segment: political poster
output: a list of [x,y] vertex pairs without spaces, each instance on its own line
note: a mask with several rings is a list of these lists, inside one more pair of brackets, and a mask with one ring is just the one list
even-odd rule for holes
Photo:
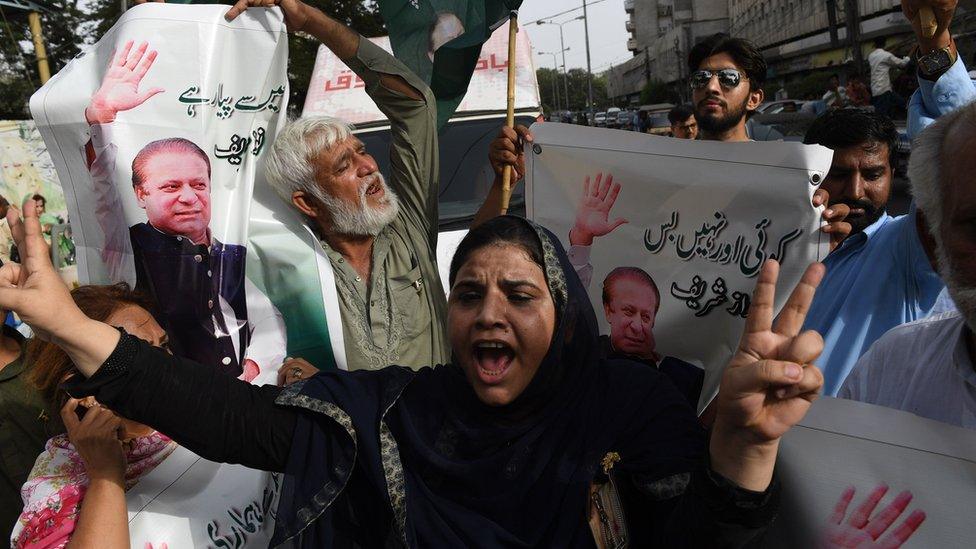
[[[354,73],[329,49],[321,44],[318,51],[303,109],[302,116],[332,116],[357,125],[386,122],[386,118],[363,90],[365,83]],[[468,114],[504,111],[507,97],[508,41],[508,22],[496,29],[483,46],[466,93],[456,111],[456,117]],[[526,31],[521,27],[517,33],[516,56],[516,109],[528,109],[537,110],[541,103],[531,53],[531,45]],[[369,39],[388,51],[392,52],[389,36]]]
[[0,124],[0,195],[19,208],[25,198],[40,193],[46,200],[45,213],[56,218],[67,219],[67,212],[63,192],[55,168],[33,120],[2,120]]
[[976,503],[976,434],[971,430],[942,423],[906,412],[853,401],[823,397],[816,401],[802,422],[792,428],[781,440],[776,471],[783,487],[780,511],[765,539],[765,548],[817,547],[950,548],[973,547],[973,507]]
[[[69,219],[64,196],[56,171],[45,144],[33,120],[0,120],[0,195],[11,205],[21,208],[27,199],[39,196],[35,201],[41,207],[40,218],[46,240],[53,245],[55,264],[66,284],[73,286],[77,284],[77,276],[74,264],[74,246],[67,223]],[[12,237],[5,221],[0,220],[0,261],[6,262],[16,258]]]
[[[279,9],[250,10],[231,23],[223,19],[228,6],[146,4],[127,10],[98,43],[74,59],[32,97],[30,107],[63,186],[77,246],[78,274],[83,283],[127,282],[155,300],[154,316],[168,332],[173,352],[255,384],[275,383],[278,369],[286,355],[286,327],[282,311],[268,296],[272,294],[246,276],[256,259],[248,235],[255,186],[264,187],[262,160],[285,119],[288,93],[286,29]],[[131,542],[134,547],[266,546],[274,524],[267,511],[277,489],[269,473],[205,461],[182,447],[128,491]]]
[[821,209],[812,205],[812,195],[830,167],[832,152],[824,147],[782,142],[758,143],[724,143],[680,140],[642,134],[560,124],[534,124],[535,139],[527,159],[526,215],[553,231],[561,239],[589,294],[601,325],[602,343],[608,355],[622,355],[651,363],[689,382],[678,388],[702,409],[716,392],[724,366],[738,345],[758,272],[765,259],[777,259],[782,265],[776,296],[778,311],[809,264],[826,256],[828,245],[820,230]]

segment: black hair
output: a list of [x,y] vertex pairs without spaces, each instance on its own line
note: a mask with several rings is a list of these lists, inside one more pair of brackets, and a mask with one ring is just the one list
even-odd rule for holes
[[39,201],[44,205],[46,206],[46,198],[42,195],[38,193],[34,193],[31,198],[35,201]]
[[472,230],[463,238],[455,252],[450,265],[449,276],[449,286],[453,286],[457,273],[475,251],[491,245],[507,244],[520,246],[541,269],[546,272],[542,246],[538,235],[525,220],[512,216],[500,216],[490,219]]
[[694,115],[694,110],[689,104],[682,104],[674,107],[668,114],[668,119],[671,125],[674,125],[680,122],[682,122]]
[[876,48],[884,48],[886,44],[886,37],[882,36],[878,36],[880,37],[876,37],[873,41],[873,46]]
[[815,120],[809,127],[803,140],[804,144],[819,144],[834,150],[873,143],[880,143],[887,146],[890,165],[894,165],[894,154],[898,140],[898,133],[891,119],[884,115],[855,108],[830,109]]
[[832,73],[829,78],[831,79],[835,78],[839,80],[838,81],[840,80],[840,75],[837,73]]
[[765,82],[767,71],[767,64],[762,54],[752,42],[723,33],[717,33],[697,43],[690,51],[688,57],[688,65],[691,72],[697,71],[702,63],[709,57],[722,53],[730,55],[738,66],[746,73],[750,83],[750,91],[755,91],[761,88]]

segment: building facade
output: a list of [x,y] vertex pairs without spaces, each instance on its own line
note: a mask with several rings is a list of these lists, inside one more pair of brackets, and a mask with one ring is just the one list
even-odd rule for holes
[[[729,0],[730,32],[754,42],[762,51],[769,65],[767,88],[778,88],[816,71],[833,71],[842,74],[855,71],[865,73],[867,66],[856,67],[853,62],[855,55],[848,43],[846,23],[848,5],[856,4],[860,25],[859,29],[862,59],[866,59],[873,47],[871,42],[878,37],[886,37],[886,49],[900,55],[907,55],[914,43],[910,26],[900,11],[900,0],[811,1],[805,0]],[[833,18],[830,8],[833,4]]]
[[685,60],[690,46],[704,37],[719,32],[729,32],[729,0],[625,0],[624,7],[629,16],[625,24],[630,36],[627,47],[635,57],[622,64],[608,70],[608,95],[618,102],[636,103],[642,90],[648,82],[654,81],[678,87],[687,75]]

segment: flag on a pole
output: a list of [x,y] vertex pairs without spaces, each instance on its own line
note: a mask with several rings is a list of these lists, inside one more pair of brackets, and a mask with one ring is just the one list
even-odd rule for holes
[[379,0],[379,10],[385,20],[394,54],[429,85],[437,100],[438,116],[438,127],[442,127],[453,114],[465,95],[483,44],[497,27],[504,23],[512,12],[518,9],[523,0]]

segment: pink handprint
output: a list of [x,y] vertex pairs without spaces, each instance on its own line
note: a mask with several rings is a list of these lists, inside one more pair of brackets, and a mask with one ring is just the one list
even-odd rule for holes
[[822,545],[823,549],[846,548],[872,548],[897,549],[911,537],[926,518],[925,512],[918,509],[914,511],[892,531],[881,537],[905,510],[913,498],[912,492],[906,491],[899,493],[890,504],[872,518],[871,514],[889,489],[887,485],[881,484],[876,487],[856,509],[844,523],[844,518],[855,493],[855,487],[849,486],[841,495],[828,522],[828,526]]

